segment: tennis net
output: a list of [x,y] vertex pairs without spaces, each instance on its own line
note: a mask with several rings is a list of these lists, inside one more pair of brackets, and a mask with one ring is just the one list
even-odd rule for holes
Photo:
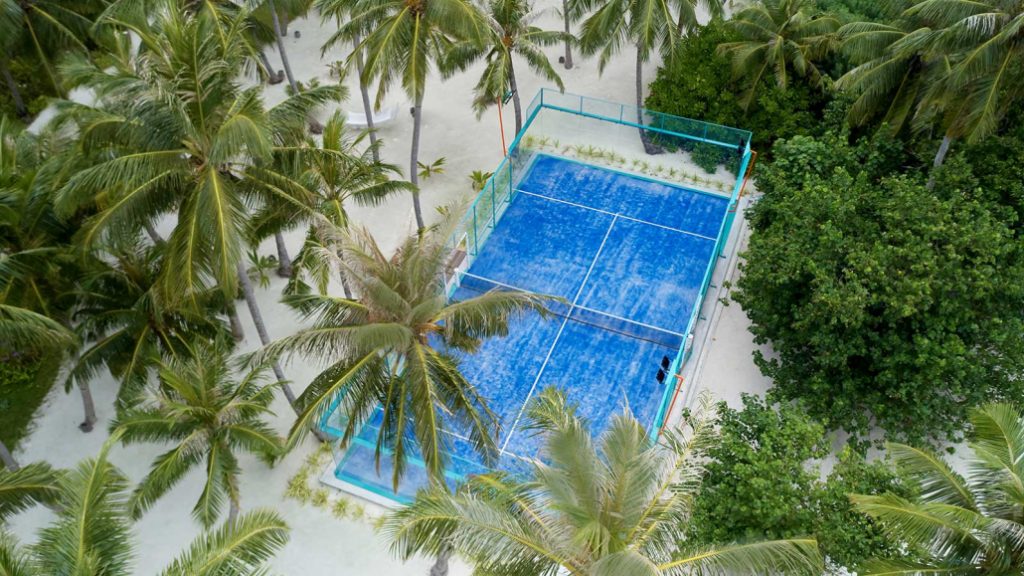
[[[676,349],[680,347],[684,340],[683,334],[579,305],[573,305],[564,301],[551,301],[547,305],[549,311],[557,316],[614,333]],[[481,294],[493,291],[508,291],[530,293],[531,291],[463,271],[456,271],[459,289],[464,293]],[[456,299],[460,296],[457,291]]]

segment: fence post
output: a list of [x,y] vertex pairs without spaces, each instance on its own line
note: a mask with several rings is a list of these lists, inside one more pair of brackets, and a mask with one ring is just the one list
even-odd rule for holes
[[473,254],[475,257],[478,253],[478,235],[477,212],[477,205],[475,202],[473,205],[473,243],[474,245],[473,250]]

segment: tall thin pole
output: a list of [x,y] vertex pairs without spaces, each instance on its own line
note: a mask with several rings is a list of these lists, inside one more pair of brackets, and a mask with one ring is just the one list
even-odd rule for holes
[[503,124],[502,103],[501,98],[497,98],[497,102],[499,125],[501,136],[502,148],[503,152],[503,156],[507,156],[508,154],[505,137]]

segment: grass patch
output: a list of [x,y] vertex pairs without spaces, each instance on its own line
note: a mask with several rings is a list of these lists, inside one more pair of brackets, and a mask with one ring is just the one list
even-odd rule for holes
[[45,399],[53,384],[53,378],[39,378],[39,369],[42,364],[38,358],[12,355],[0,358],[0,422],[4,422],[0,429],[0,439],[13,451],[27,434],[34,414]]

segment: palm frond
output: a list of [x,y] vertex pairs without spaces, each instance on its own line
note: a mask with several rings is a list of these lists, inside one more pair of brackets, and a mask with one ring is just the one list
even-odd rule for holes
[[186,551],[160,574],[164,576],[191,576],[199,574],[263,574],[267,563],[288,541],[288,527],[275,512],[268,510],[257,510],[240,516],[234,522],[226,523],[215,531],[206,533],[195,540]]
[[60,496],[59,489],[60,473],[43,461],[26,465],[15,471],[0,468],[0,524],[12,516],[37,504],[55,504]]

